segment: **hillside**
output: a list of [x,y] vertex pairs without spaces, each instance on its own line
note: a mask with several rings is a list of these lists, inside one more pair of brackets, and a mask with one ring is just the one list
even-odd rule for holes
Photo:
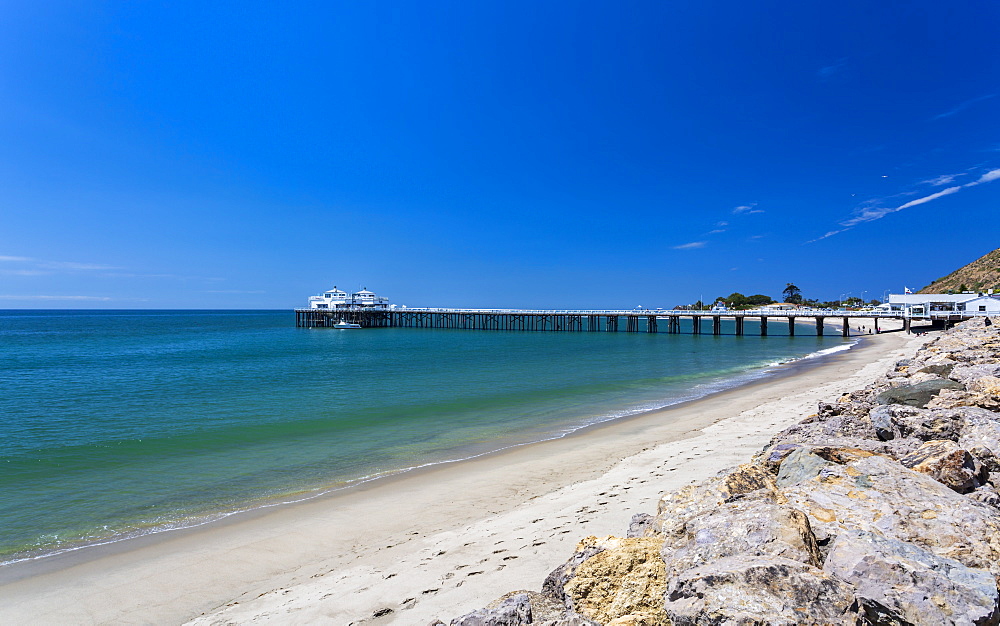
[[997,249],[966,265],[942,278],[937,279],[929,285],[921,289],[918,293],[944,293],[949,290],[960,291],[963,286],[968,290],[984,290],[992,288],[1000,291],[1000,249]]

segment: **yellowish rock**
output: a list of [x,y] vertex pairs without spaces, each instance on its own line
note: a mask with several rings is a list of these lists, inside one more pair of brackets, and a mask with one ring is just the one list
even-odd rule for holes
[[670,624],[663,610],[663,599],[666,587],[665,567],[660,555],[664,539],[656,537],[622,538],[612,537],[589,537],[580,542],[578,551],[595,544],[605,549],[581,563],[572,579],[565,586],[565,591],[575,610],[580,614],[603,624],[643,626],[647,624]]

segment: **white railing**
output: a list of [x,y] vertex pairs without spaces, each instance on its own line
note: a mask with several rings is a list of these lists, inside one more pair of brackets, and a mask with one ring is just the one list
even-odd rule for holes
[[850,317],[873,318],[917,318],[978,317],[997,316],[997,313],[974,311],[933,311],[921,314],[913,314],[908,311],[823,309],[773,310],[758,309],[734,310],[698,311],[679,309],[580,310],[514,309],[427,308],[417,307],[391,309],[370,307],[349,307],[337,309],[323,309],[301,308],[294,309],[301,312],[314,311],[329,312],[362,311],[372,311],[402,313],[529,315],[618,316],[645,316],[668,317],[672,316],[725,317]]

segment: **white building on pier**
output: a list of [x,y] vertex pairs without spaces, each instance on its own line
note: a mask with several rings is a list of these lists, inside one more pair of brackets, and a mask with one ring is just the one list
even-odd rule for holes
[[390,306],[387,298],[378,296],[365,288],[349,295],[335,286],[321,295],[309,297],[309,309],[331,309],[362,308],[372,310],[388,310]]

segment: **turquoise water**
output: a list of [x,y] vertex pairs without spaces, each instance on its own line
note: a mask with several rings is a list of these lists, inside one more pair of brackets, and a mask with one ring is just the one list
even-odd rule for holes
[[585,425],[695,398],[766,374],[767,366],[846,345],[844,338],[805,336],[760,338],[749,321],[746,336],[387,329],[358,330],[296,329],[291,311],[0,311],[0,562],[9,562],[93,543],[198,523],[269,502],[306,497],[376,476],[561,435]]

